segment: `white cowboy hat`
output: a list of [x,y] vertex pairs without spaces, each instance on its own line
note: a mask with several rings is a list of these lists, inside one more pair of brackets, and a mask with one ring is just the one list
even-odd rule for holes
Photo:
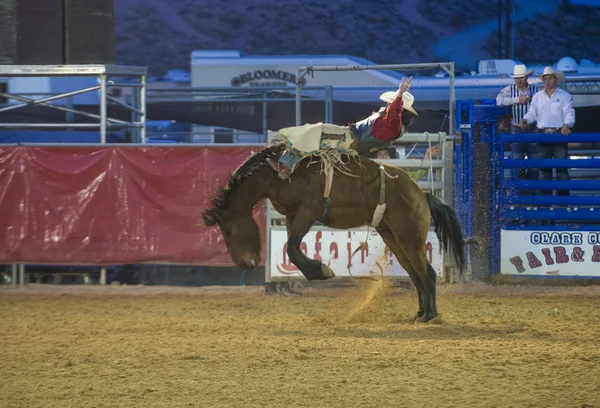
[[527,68],[525,64],[519,64],[515,66],[513,70],[513,75],[508,74],[511,77],[516,78],[520,78],[531,75],[534,71],[535,70],[527,70]]
[[[412,106],[415,99],[413,95],[407,91],[402,94],[403,104],[403,108],[414,114],[418,116],[418,114]],[[398,94],[399,90],[397,91],[389,91],[384,93],[380,95],[380,99],[386,103],[390,103],[395,100]]]
[[562,71],[554,70],[552,67],[548,66],[546,67],[545,67],[542,74],[541,74],[537,76],[542,80],[544,76],[551,75],[555,76],[557,78],[558,82],[562,82],[564,78],[564,74]]

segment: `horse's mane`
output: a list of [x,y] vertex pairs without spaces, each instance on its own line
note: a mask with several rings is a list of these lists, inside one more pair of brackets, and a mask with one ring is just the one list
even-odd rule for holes
[[282,142],[277,142],[260,150],[252,155],[230,175],[228,181],[214,192],[210,208],[204,211],[205,222],[209,225],[214,225],[216,222],[215,216],[221,218],[223,210],[227,204],[232,191],[239,187],[245,179],[249,177],[256,169],[266,165],[266,159],[280,154],[284,146]]

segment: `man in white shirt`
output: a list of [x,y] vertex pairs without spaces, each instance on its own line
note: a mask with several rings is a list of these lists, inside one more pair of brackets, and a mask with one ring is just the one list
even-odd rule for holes
[[[533,96],[530,108],[520,123],[522,129],[535,122],[538,132],[547,133],[560,133],[565,136],[569,135],[575,122],[575,113],[572,96],[566,91],[558,88],[558,84],[564,79],[564,74],[560,71],[556,71],[549,67],[545,67],[541,77],[544,82],[545,88]],[[564,142],[555,144],[537,143],[531,158],[538,159],[564,159],[568,158],[568,143]],[[539,169],[539,180],[552,180],[552,169]],[[569,180],[568,168],[557,168],[557,180]],[[538,173],[538,169],[530,169],[533,178]],[[568,195],[569,191],[557,191],[558,195]],[[541,194],[550,195],[551,191],[543,192]]]
[[[511,122],[510,133],[515,134],[523,133],[519,123],[528,111],[532,97],[537,91],[535,84],[528,84],[529,77],[533,72],[533,70],[528,70],[525,64],[519,64],[514,67],[512,77],[514,80],[514,84],[504,87],[496,97],[496,104],[500,106],[511,106],[512,115]],[[511,143],[512,159],[523,159],[525,156],[530,157],[532,153],[533,144],[521,143]],[[518,179],[527,179],[527,173],[525,169],[518,169]],[[517,178],[516,170],[513,174],[513,179]]]

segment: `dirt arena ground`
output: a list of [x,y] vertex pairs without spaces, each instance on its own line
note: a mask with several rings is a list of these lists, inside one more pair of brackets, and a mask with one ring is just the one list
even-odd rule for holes
[[416,293],[408,289],[391,288],[385,282],[359,282],[353,288],[307,288],[301,297],[265,296],[260,287],[209,287],[199,288],[30,285],[24,289],[0,288],[1,327],[0,332],[0,407],[389,407],[600,407],[600,287],[449,286],[439,288],[440,319],[426,325],[410,321],[416,310]]

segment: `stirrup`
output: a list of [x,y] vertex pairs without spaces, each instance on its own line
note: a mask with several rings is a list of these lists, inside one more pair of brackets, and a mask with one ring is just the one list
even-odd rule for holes
[[277,172],[279,177],[283,180],[289,178],[290,174],[291,174],[289,168],[285,165],[284,164],[274,160],[270,158],[265,159],[270,166],[270,167]]

